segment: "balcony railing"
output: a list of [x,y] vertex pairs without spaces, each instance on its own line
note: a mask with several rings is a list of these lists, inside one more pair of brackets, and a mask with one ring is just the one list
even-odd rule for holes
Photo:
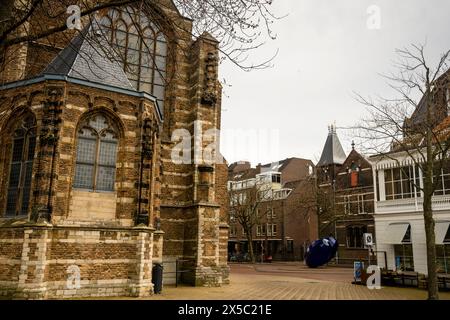
[[278,200],[287,198],[290,194],[292,190],[293,189],[284,188],[286,189],[275,190],[273,193],[273,200]]
[[[385,213],[395,213],[410,212],[423,211],[423,197],[418,197],[420,198],[402,199],[383,201],[378,201],[377,204],[376,213],[380,214]],[[443,196],[434,196],[432,200],[432,210],[446,210],[450,209],[450,195]]]

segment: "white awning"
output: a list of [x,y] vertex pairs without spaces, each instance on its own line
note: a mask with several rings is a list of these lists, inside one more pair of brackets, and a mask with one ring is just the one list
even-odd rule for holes
[[395,223],[388,225],[386,232],[386,239],[385,243],[390,244],[402,244],[402,241],[410,225],[409,223]]
[[441,245],[444,243],[444,240],[450,225],[450,221],[436,221],[435,228],[435,236],[436,244]]

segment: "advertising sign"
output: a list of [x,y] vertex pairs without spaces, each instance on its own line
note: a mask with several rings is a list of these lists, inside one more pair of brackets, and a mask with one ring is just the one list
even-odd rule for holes
[[354,261],[354,276],[355,282],[361,282],[362,272],[364,268],[364,263],[361,261]]

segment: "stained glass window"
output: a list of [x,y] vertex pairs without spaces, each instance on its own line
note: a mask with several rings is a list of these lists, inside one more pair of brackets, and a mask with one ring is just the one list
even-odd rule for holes
[[105,16],[101,19],[101,23],[109,40],[115,48],[126,73],[131,83],[136,90],[146,92],[156,97],[161,108],[163,110],[166,78],[166,63],[168,50],[166,37],[156,25],[150,21],[146,14],[140,10],[136,10],[132,7],[127,7],[122,9],[113,9]]
[[81,125],[78,134],[76,168],[74,182],[74,188],[85,189],[95,191],[114,191],[118,139],[117,134],[117,129],[112,125],[110,120],[105,116],[101,114],[97,114],[85,120]]
[[14,129],[12,149],[11,160],[9,168],[9,175],[7,199],[6,210],[6,216],[28,215],[31,190],[33,163],[35,153],[36,139],[36,132],[35,119],[33,115],[27,114],[19,121]]

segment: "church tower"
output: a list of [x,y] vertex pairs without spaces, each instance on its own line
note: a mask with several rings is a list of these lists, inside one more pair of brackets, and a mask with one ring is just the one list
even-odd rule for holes
[[343,149],[339,139],[337,135],[336,126],[332,125],[328,127],[329,133],[324,147],[322,153],[321,157],[317,165],[317,177],[319,186],[323,186],[327,185],[332,186],[333,182],[336,177],[336,173],[345,161],[347,157]]

